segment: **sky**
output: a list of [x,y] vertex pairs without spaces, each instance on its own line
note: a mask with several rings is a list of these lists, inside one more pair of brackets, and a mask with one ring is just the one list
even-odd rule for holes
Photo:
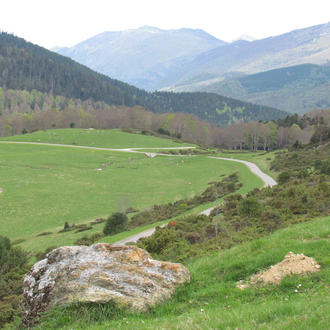
[[116,31],[137,28],[145,25],[154,26],[162,29],[193,28],[202,29],[216,37],[222,40],[231,41],[242,35],[250,35],[257,39],[277,35],[297,29],[330,22],[330,1],[323,0],[164,0],[29,0],[0,0],[0,30],[14,34],[36,44],[48,48],[59,46],[70,47],[97,34],[107,31]]

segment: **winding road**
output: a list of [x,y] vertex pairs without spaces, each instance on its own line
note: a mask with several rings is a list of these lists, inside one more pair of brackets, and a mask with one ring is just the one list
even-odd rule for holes
[[[59,144],[51,143],[33,142],[11,141],[0,141],[0,143],[5,144],[17,144],[40,145],[48,146],[63,147],[74,148],[83,149],[96,150],[111,151],[126,152],[135,153],[150,154],[147,152],[138,150],[179,150],[189,149],[193,149],[197,148],[193,146],[187,147],[156,147],[152,148],[148,147],[142,148],[111,148],[99,147],[83,146],[75,145]],[[182,155],[177,155],[158,153],[152,153],[152,155],[173,156],[184,156]]]
[[[210,158],[224,160],[237,162],[242,163],[248,167],[251,171],[253,173],[260,178],[264,183],[264,187],[271,187],[277,184],[277,182],[272,178],[268,175],[261,171],[259,167],[254,163],[242,160],[234,159],[230,158],[216,157],[208,157]],[[112,245],[121,245],[125,244],[129,242],[137,242],[140,238],[147,237],[151,236],[155,231],[155,227],[131,236],[117,242]],[[215,207],[211,207],[199,213],[203,215],[209,216],[212,211]]]
[[[62,147],[66,147],[84,149],[98,150],[115,151],[121,152],[140,153],[147,155],[148,157],[163,156],[170,156],[168,157],[178,156],[183,157],[187,155],[176,155],[160,153],[149,153],[145,151],[138,151],[141,150],[169,150],[192,149],[196,147],[180,147],[156,148],[158,147],[152,148],[108,148],[85,146],[81,146],[73,145],[31,142],[7,141],[0,141],[0,143],[40,145]],[[242,160],[230,158],[218,157],[213,157],[209,156],[209,158],[223,160],[232,161],[241,163],[245,165],[257,176],[264,182],[264,187],[271,187],[277,184],[275,180],[268,175],[261,171],[259,167],[254,163]],[[129,242],[137,242],[140,238],[145,237],[151,236],[155,231],[155,227],[131,236],[117,242],[112,245],[120,245],[125,244]],[[209,216],[212,211],[215,207],[211,207],[199,213],[203,215]],[[0,193],[3,191],[0,189]]]

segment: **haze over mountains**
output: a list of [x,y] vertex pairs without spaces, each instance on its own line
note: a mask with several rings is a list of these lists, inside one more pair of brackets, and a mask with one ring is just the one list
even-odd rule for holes
[[322,65],[330,62],[330,23],[320,25],[294,31],[281,35],[251,42],[243,40],[232,43],[203,53],[197,56],[177,73],[176,77],[172,77],[172,82],[168,88],[177,91],[188,90],[197,84],[205,85],[211,82],[219,81],[229,76],[236,76],[242,74],[251,74],[274,69],[308,63]]
[[181,66],[191,61],[197,55],[201,53],[226,44],[224,41],[219,40],[202,30],[196,30],[183,28],[178,30],[163,30],[153,27],[145,26],[138,29],[133,29],[124,31],[106,32],[97,35],[70,48],[55,48],[54,50],[61,54],[69,57],[97,71],[147,90],[154,90],[163,86],[160,82],[171,74],[175,74]]
[[152,27],[144,27],[134,30],[115,32],[105,32],[69,48],[57,48],[56,51],[96,70],[110,76],[124,81],[144,89],[151,90],[162,89],[174,91],[185,91],[198,90],[199,86],[204,87],[209,84],[244,74],[251,74],[274,69],[308,63],[322,65],[330,62],[330,23],[293,31],[279,36],[258,40],[245,36],[231,43],[216,39],[202,30],[185,29],[173,30],[163,30]]

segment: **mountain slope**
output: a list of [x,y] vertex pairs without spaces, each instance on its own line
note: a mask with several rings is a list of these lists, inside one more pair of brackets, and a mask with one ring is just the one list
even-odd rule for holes
[[206,92],[212,92],[243,100],[284,110],[301,114],[314,109],[326,109],[330,108],[330,66],[321,66],[310,64],[301,65],[272,70],[255,74],[232,79],[226,79],[220,82],[213,83],[204,86],[202,84],[194,89]]
[[149,93],[145,91],[97,73],[67,58],[8,34],[2,33],[0,37],[0,86],[10,89],[26,90],[30,91],[34,89],[40,91],[62,96],[84,100],[91,99],[95,101],[102,101],[110,105],[124,105],[130,107],[138,105],[143,107],[150,111],[159,113],[172,112],[184,112],[194,114],[201,119],[209,121],[218,126],[223,126],[237,121],[262,120],[270,120],[284,117],[286,113],[272,108],[256,105],[209,93]]
[[221,41],[201,30],[186,29],[172,30],[163,30],[153,27],[145,26],[138,29],[112,32],[110,31],[102,33],[80,43],[70,48],[58,48],[54,49],[58,53],[69,57],[97,71],[144,89],[153,90],[158,87],[157,82],[169,74],[178,70],[180,66],[189,61],[198,54],[227,43]]
[[242,40],[216,48],[199,55],[192,61],[185,66],[175,75],[171,77],[172,84],[168,89],[178,91],[188,91],[195,89],[196,81],[200,84],[207,84],[212,79],[219,80],[229,73],[241,73],[250,74],[273,69],[308,63],[319,64],[319,65],[329,63],[330,55],[330,23],[320,25],[294,31],[281,35],[251,42]]

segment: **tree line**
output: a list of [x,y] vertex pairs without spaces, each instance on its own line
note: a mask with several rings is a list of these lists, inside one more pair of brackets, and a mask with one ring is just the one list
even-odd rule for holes
[[90,100],[83,101],[76,99],[62,97],[36,91],[29,92],[23,91],[0,89],[0,136],[8,136],[29,133],[39,130],[45,130],[51,128],[66,128],[70,127],[106,129],[136,129],[142,131],[146,134],[160,134],[178,138],[206,146],[240,150],[272,150],[285,147],[294,143],[306,144],[313,138],[321,142],[329,139],[329,118],[330,110],[315,111],[305,116],[292,115],[277,121],[262,122],[260,121],[242,122],[222,128],[201,120],[195,115],[184,113],[154,113],[146,110],[142,107],[110,106],[102,102],[94,102]]

